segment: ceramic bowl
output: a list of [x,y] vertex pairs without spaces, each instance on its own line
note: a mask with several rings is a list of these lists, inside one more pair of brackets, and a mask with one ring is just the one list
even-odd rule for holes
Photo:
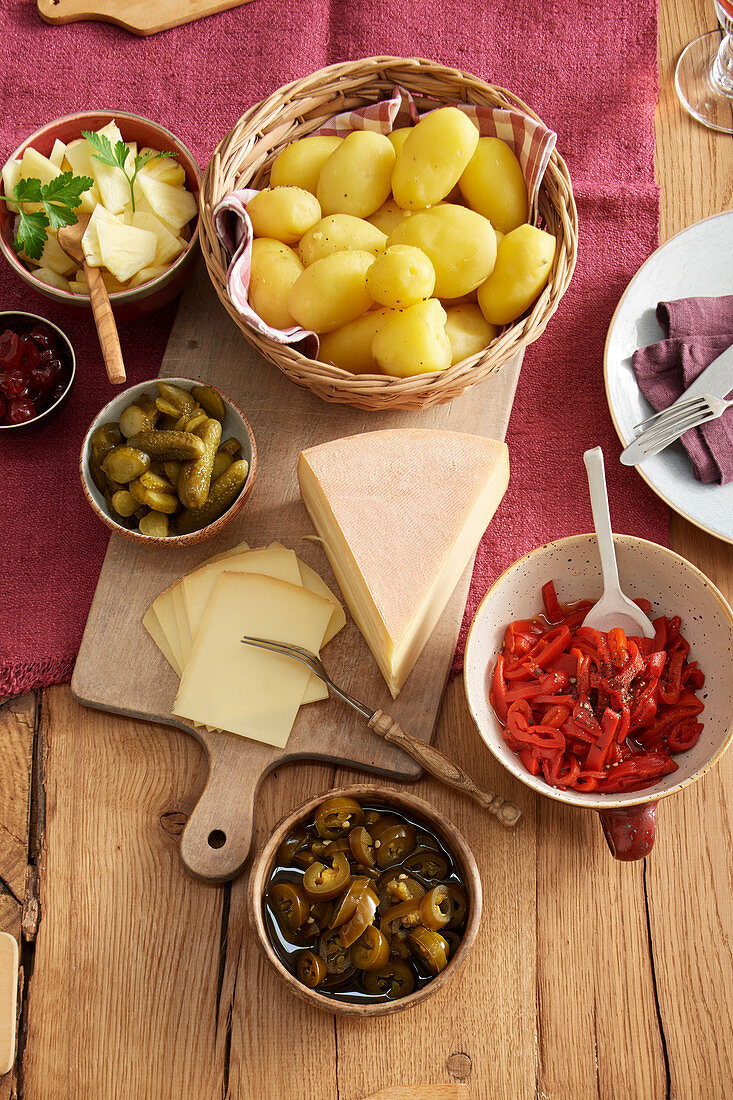
[[[82,443],[79,470],[83,490],[91,508],[103,523],[116,533],[129,540],[169,549],[197,544],[219,534],[240,512],[251,492],[257,468],[257,449],[252,429],[245,415],[231,399],[215,387],[225,403],[226,414],[222,429],[222,439],[233,437],[239,440],[242,446],[241,457],[249,462],[249,474],[240,494],[225,513],[202,529],[185,535],[171,535],[167,537],[154,537],[122,526],[110,513],[105,498],[92,479],[89,463],[91,455],[91,437],[96,428],[104,424],[117,422],[123,410],[144,393],[154,398],[159,394],[157,380],[150,380],[128,388],[119,394],[103,408],[91,424]],[[196,385],[212,385],[207,382],[189,378],[171,377],[164,380],[186,389]]]
[[[120,111],[88,111],[79,112],[51,121],[29,136],[6,159],[20,159],[27,147],[31,146],[44,156],[49,156],[56,138],[67,143],[82,136],[82,130],[96,131],[112,120],[117,122],[124,140],[163,151],[169,150],[177,153],[177,162],[185,168],[187,188],[198,197],[201,181],[201,172],[191,152],[173,133],[157,123],[138,115]],[[197,217],[188,246],[160,277],[138,287],[109,294],[117,321],[131,320],[157,310],[177,296],[183,289],[197,251],[199,229]],[[53,287],[41,281],[19,259],[13,247],[13,214],[4,203],[0,203],[0,251],[18,276],[35,292],[74,312],[91,312],[89,297]]]
[[[310,798],[291,812],[277,824],[262,848],[254,857],[248,886],[250,922],[255,937],[267,960],[282,980],[294,994],[312,1006],[327,1012],[361,1017],[388,1015],[414,1006],[445,987],[463,964],[476,936],[480,921],[482,905],[481,881],[475,859],[466,842],[454,825],[423,799],[389,787],[370,784],[359,784],[327,791]],[[434,832],[452,855],[466,887],[469,901],[469,915],[460,945],[443,971],[421,988],[399,1000],[377,1003],[351,1002],[334,1000],[302,984],[284,965],[272,946],[265,921],[265,894],[269,877],[274,865],[279,845],[294,828],[311,820],[318,806],[327,799],[342,796],[352,797],[362,802],[383,804],[397,812],[402,812],[415,819],[422,819],[430,830]]]
[[39,315],[20,311],[0,311],[0,333],[8,324],[12,325],[17,322],[21,326],[31,328],[39,324],[51,329],[57,336],[60,350],[66,362],[69,372],[68,381],[64,390],[55,402],[32,419],[19,424],[0,424],[0,439],[12,436],[18,436],[30,434],[45,426],[56,418],[68,401],[75,380],[76,364],[74,349],[68,337],[58,326]]
[[634,859],[650,850],[654,837],[654,808],[658,799],[674,794],[702,776],[720,757],[733,739],[733,711],[730,704],[733,679],[733,611],[715,585],[691,563],[672,551],[639,538],[624,535],[614,536],[622,589],[632,598],[647,597],[652,603],[652,617],[680,615],[683,633],[691,645],[691,659],[697,660],[707,680],[700,694],[706,706],[700,718],[704,727],[696,746],[674,757],[679,769],[645,790],[623,793],[586,793],[552,788],[541,778],[531,776],[505,742],[488,698],[488,681],[503,641],[504,630],[512,620],[535,617],[542,609],[541,586],[553,579],[561,603],[599,597],[602,590],[600,561],[595,534],[584,534],[551,542],[518,560],[495,581],[479,606],[468,635],[465,658],[464,679],[468,705],[481,737],[495,756],[515,777],[542,796],[579,807],[587,807],[603,813],[604,831],[615,856]]

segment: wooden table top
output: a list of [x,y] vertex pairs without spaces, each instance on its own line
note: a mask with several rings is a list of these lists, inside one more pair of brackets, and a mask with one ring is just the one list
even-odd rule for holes
[[[448,749],[485,784],[526,807],[521,829],[509,834],[477,812],[473,803],[425,779],[414,788],[453,819],[474,850],[485,885],[485,914],[471,959],[447,989],[413,1011],[370,1022],[315,1013],[291,996],[264,962],[248,933],[244,877],[220,888],[203,885],[181,871],[176,840],[203,781],[202,749],[193,739],[174,730],[88,711],[74,703],[67,685],[9,701],[0,711],[0,928],[24,939],[21,1031],[17,1067],[0,1081],[0,1100],[22,1093],[26,1100],[218,1100],[222,1097],[297,1100],[454,1097],[649,1100],[729,1097],[733,1080],[733,987],[730,818],[733,807],[733,751],[696,785],[660,805],[658,841],[650,859],[636,864],[618,864],[607,852],[595,817],[531,795],[493,761],[474,732],[459,679],[447,692],[436,743]],[[677,104],[673,86],[674,61],[687,41],[716,25],[712,0],[660,0],[657,172],[662,194],[661,239],[733,205],[733,140],[694,123]],[[283,767],[262,784],[258,842],[283,813],[307,796],[362,775],[313,764]],[[733,601],[733,550],[673,515],[671,545],[701,568]]]

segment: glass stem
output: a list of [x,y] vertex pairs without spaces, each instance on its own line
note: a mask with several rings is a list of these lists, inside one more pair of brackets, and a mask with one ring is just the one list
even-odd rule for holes
[[726,96],[733,97],[733,36],[729,33],[723,38],[713,66],[712,77],[715,86]]

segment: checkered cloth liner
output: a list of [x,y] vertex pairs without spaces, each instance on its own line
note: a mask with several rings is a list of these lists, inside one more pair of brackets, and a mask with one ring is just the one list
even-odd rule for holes
[[[290,344],[307,339],[306,352],[311,356],[317,354],[318,340],[315,334],[296,326],[280,331],[265,324],[249,305],[248,294],[251,266],[252,225],[245,207],[258,190],[242,189],[228,194],[217,206],[213,216],[216,230],[230,258],[227,276],[227,288],[231,301],[247,323],[261,334],[279,343]],[[469,116],[476,124],[482,136],[497,136],[509,144],[521,163],[527,184],[530,204],[530,220],[537,220],[537,201],[540,185],[556,142],[556,135],[534,119],[522,112],[480,105],[456,104],[457,108]],[[369,130],[386,134],[394,129],[415,124],[430,111],[418,114],[414,100],[409,91],[396,87],[391,98],[360,109],[336,115],[315,133],[326,136],[340,136],[356,130]]]

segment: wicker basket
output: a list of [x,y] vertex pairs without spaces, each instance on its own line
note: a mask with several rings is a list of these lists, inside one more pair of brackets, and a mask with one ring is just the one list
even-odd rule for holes
[[213,210],[221,199],[234,189],[265,186],[271,161],[287,144],[316,130],[335,114],[361,107],[389,97],[397,84],[413,94],[418,110],[430,109],[427,100],[445,103],[467,102],[522,111],[536,119],[534,112],[509,91],[489,85],[464,72],[419,59],[376,57],[330,66],[283,87],[249,110],[220,144],[206,170],[201,191],[201,243],[208,271],[221,302],[252,344],[295,383],[310,390],[324,400],[370,410],[394,408],[417,409],[449,401],[469,387],[484,380],[541,335],[568,286],[575,264],[577,245],[577,215],[570,178],[564,161],[554,150],[540,188],[539,211],[542,225],[558,239],[551,279],[529,313],[505,329],[487,349],[443,371],[401,379],[377,375],[355,375],[305,356],[295,346],[278,344],[250,328],[230,301],[226,287],[227,258],[213,227]]

